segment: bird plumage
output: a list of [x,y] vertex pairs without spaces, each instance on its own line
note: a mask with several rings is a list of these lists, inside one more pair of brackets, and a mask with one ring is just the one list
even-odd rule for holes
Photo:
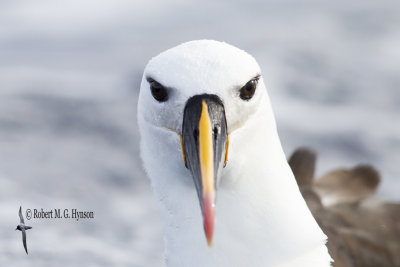
[[[254,77],[262,73],[253,57],[241,50],[222,42],[204,40],[188,42],[162,53],[150,61],[144,71],[138,103],[138,121],[141,134],[141,154],[146,172],[150,178],[155,194],[159,201],[159,208],[164,225],[167,266],[330,266],[331,259],[325,246],[326,238],[313,217],[301,195],[292,172],[287,162],[280,143],[271,106],[262,75],[260,78],[253,98],[249,100],[239,99],[239,89]],[[227,127],[230,138],[228,161],[225,168],[221,168],[217,183],[216,218],[214,243],[211,248],[207,246],[202,229],[202,216],[194,184],[190,173],[183,162],[180,141],[184,108],[187,101],[191,96],[211,94],[221,99],[225,108]],[[152,97],[149,82],[149,77],[164,85],[169,94],[168,101],[158,102]]]
[[330,172],[315,180],[314,175],[316,160],[316,153],[309,149],[302,148],[295,151],[288,161],[294,173],[302,193],[309,207],[320,226],[328,237],[328,248],[330,253],[335,260],[333,267],[349,267],[400,266],[400,203],[389,203],[376,198],[374,194],[379,185],[380,179],[378,172],[371,166],[361,165],[351,169],[338,169]]

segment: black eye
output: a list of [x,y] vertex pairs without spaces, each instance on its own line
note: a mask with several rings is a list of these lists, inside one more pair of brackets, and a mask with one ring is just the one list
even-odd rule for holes
[[149,78],[148,80],[150,84],[150,86],[151,92],[154,98],[159,102],[164,102],[168,100],[168,94],[166,89],[161,84],[154,80]]
[[253,96],[256,90],[257,85],[259,77],[256,77],[246,83],[240,90],[240,98],[244,100],[250,100]]

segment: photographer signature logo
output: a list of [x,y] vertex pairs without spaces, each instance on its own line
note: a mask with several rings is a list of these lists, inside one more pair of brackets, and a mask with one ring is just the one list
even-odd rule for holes
[[26,230],[32,229],[32,227],[30,226],[26,226],[24,222],[24,219],[22,214],[22,210],[21,205],[19,211],[20,223],[15,230],[18,230],[22,232],[22,239],[23,245],[27,254],[28,254],[27,246],[26,241]]
[[[91,220],[95,218],[95,211],[82,210],[74,208],[69,209],[67,208],[63,209],[59,208],[49,209],[42,209],[44,208],[36,209],[37,208],[31,209],[29,208],[25,210],[25,217],[28,221],[32,219],[59,220],[63,219],[78,222],[78,221]],[[22,239],[23,245],[27,254],[28,254],[27,243],[26,238],[26,231],[33,228],[30,226],[25,225],[24,218],[22,214],[22,208],[20,205],[19,213],[20,223],[15,230],[21,231],[22,235]]]

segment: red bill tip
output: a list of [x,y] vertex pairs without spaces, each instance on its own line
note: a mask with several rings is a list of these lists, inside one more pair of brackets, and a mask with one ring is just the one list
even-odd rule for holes
[[208,246],[211,247],[213,243],[213,238],[215,222],[215,197],[214,193],[206,193],[203,197],[203,205],[204,211],[203,209],[204,223],[204,227],[205,233],[207,240]]

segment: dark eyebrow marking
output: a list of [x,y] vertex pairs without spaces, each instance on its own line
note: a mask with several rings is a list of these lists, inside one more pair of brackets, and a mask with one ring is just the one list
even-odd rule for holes
[[157,82],[156,80],[149,76],[147,76],[146,79],[149,83],[156,81]]

